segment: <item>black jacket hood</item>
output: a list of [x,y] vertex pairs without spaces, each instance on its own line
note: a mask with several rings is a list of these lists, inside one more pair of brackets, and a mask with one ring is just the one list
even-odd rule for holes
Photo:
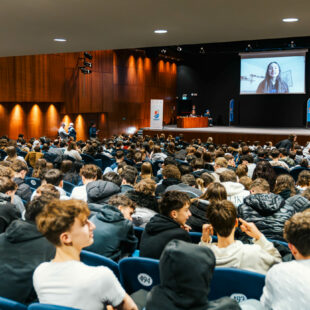
[[89,203],[104,203],[111,196],[120,192],[120,187],[113,183],[108,181],[98,180],[97,181],[91,182],[86,185],[86,188],[88,200]]
[[[212,302],[208,303],[208,296],[210,289],[210,284],[215,266],[215,257],[212,251],[207,247],[200,246],[179,240],[172,240],[167,245],[160,258],[160,275],[161,281],[159,286],[155,286],[148,295],[146,309],[149,310],[157,309],[166,310],[180,310],[184,309],[199,310],[205,310],[212,307]],[[225,302],[226,306],[220,309],[239,309],[235,301],[231,300]],[[218,306],[213,309],[219,309]]]
[[149,222],[146,226],[145,228],[146,232],[150,234],[151,235],[155,235],[161,232],[172,229],[176,228],[180,228],[180,225],[172,219],[171,218],[161,214],[157,214],[151,218]]
[[109,205],[105,205],[104,207],[100,209],[100,210],[96,215],[97,219],[98,219],[101,221],[111,223],[119,222],[124,220],[124,216],[123,215],[119,209],[113,206]]
[[138,205],[136,206],[147,208],[152,210],[156,212],[159,212],[158,203],[156,197],[151,195],[147,195],[141,192],[139,192],[134,190],[130,190],[125,193],[124,194],[133,201]]
[[283,207],[285,203],[285,201],[280,195],[272,194],[274,193],[271,193],[267,194],[255,194],[245,197],[244,202],[247,205],[255,210],[260,214],[263,216],[268,216],[273,214]]
[[18,243],[36,239],[44,237],[43,236],[37,229],[35,222],[29,221],[18,220],[14,220],[5,231],[5,237],[9,242],[14,243]]

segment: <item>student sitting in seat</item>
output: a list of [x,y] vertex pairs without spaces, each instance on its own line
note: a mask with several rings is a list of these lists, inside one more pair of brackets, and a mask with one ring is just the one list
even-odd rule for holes
[[[252,271],[265,274],[272,265],[281,262],[281,256],[277,249],[274,247],[272,242],[268,241],[265,237],[257,228],[253,223],[249,223],[239,218],[241,224],[240,229],[249,236],[252,237],[255,244],[244,244],[240,241],[234,239],[235,228],[238,226],[237,212],[232,202],[225,200],[212,202],[207,210],[207,217],[211,224],[205,224],[203,227],[203,232],[200,245],[208,246],[215,254],[217,267],[233,267]],[[211,243],[212,239],[213,229],[217,232],[218,243]]]
[[115,276],[111,270],[103,266],[95,267],[88,266],[80,262],[80,253],[83,248],[93,243],[93,232],[95,225],[88,220],[90,212],[85,202],[77,200],[69,200],[65,201],[53,201],[43,209],[43,212],[39,214],[36,220],[39,231],[56,247],[56,254],[54,259],[50,262],[41,264],[35,271],[33,278],[34,286],[40,302],[86,310],[101,310],[106,302],[119,309],[137,310],[136,305],[123,289]]

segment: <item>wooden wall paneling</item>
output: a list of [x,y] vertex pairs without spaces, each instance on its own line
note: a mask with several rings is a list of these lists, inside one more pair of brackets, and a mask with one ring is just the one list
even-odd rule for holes
[[25,133],[28,137],[27,133],[26,114],[25,112],[26,106],[22,104],[15,104],[9,111],[8,133],[8,134],[11,139],[17,139],[19,133]]
[[[2,103],[0,103],[0,136],[7,135],[9,134],[8,130],[9,126],[9,112],[7,106],[9,104]],[[12,103],[8,103],[10,104]]]
[[80,72],[78,74],[78,84],[79,82],[78,91],[78,112],[81,113],[88,113],[92,111],[92,94],[91,89],[92,79],[92,75],[95,73],[85,75]]
[[43,115],[41,107],[37,104],[31,104],[29,108],[29,112],[27,114],[27,120],[26,124],[27,132],[27,136],[38,138],[44,134],[43,119]]
[[50,69],[48,65],[48,55],[37,55],[31,57],[31,64],[33,72],[33,100],[31,101],[38,102],[45,102],[50,99],[49,98],[50,95],[49,90],[49,83],[48,78]]
[[78,75],[79,77],[78,71],[74,68],[66,68],[65,71],[65,83],[64,87],[65,97],[64,104],[62,105],[61,112],[62,114],[69,113],[77,113],[79,112],[78,108],[79,102],[79,84]]
[[51,103],[47,106],[45,111],[44,112],[44,122],[45,134],[46,136],[55,138],[57,135],[60,124],[60,119],[59,106],[56,104]]
[[34,97],[34,65],[33,61],[35,56],[23,56],[21,57],[15,57],[15,70],[16,92],[16,102],[29,102],[33,101]]
[[1,57],[0,60],[0,102],[15,102],[16,100],[16,96],[15,91],[16,87],[15,80],[15,64],[14,57]]
[[102,76],[102,85],[103,99],[102,112],[113,112],[114,106],[114,101],[113,94],[114,92],[113,75],[112,73],[103,73]]
[[112,50],[107,50],[105,51],[98,51],[90,52],[90,53],[93,57],[93,58],[90,62],[94,63],[93,64],[94,70],[101,73],[113,73],[113,54],[114,54]]
[[46,98],[46,102],[64,102],[65,100],[65,58],[63,55],[59,54],[51,54],[53,55],[48,55],[48,91],[48,98]]

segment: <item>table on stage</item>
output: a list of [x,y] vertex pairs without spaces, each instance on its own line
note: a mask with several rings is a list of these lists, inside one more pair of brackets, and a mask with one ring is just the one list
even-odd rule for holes
[[180,128],[193,128],[208,127],[208,117],[178,117],[177,120],[177,127]]

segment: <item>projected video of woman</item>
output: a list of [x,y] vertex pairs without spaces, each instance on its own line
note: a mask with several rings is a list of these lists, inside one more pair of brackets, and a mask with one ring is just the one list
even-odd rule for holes
[[296,51],[282,51],[272,52],[250,53],[240,53],[241,58],[240,77],[240,94],[266,95],[289,94],[305,94],[305,58],[306,50]]
[[276,62],[272,62],[268,64],[266,72],[265,78],[259,85],[257,89],[256,93],[260,94],[267,93],[271,94],[274,93],[289,93],[289,89],[287,84],[286,83],[286,82],[281,79],[281,70],[280,65]]

